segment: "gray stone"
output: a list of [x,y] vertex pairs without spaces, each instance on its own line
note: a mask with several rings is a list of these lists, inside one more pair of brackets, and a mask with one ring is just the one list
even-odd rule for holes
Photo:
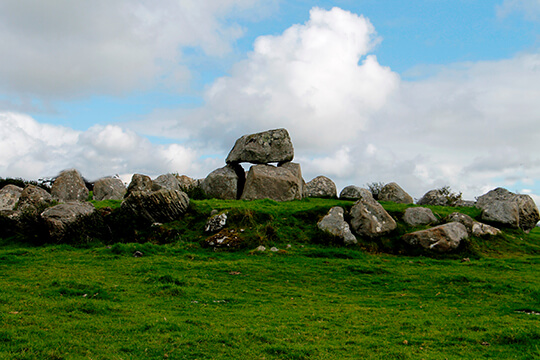
[[334,207],[329,210],[328,214],[323,217],[317,224],[318,228],[331,234],[343,240],[345,244],[349,245],[357,243],[357,239],[352,233],[348,224],[344,219],[344,209],[340,207]]
[[50,193],[43,189],[34,185],[27,185],[23,190],[21,194],[17,208],[18,211],[27,213],[36,214],[41,213],[45,209],[53,205],[55,201]]
[[212,216],[208,219],[206,224],[205,227],[205,232],[214,232],[222,230],[226,225],[227,219],[227,214],[226,212],[224,213],[216,214]]
[[348,185],[350,186],[344,187],[340,193],[339,198],[345,200],[356,200],[364,198],[369,198],[373,199],[373,196],[371,192],[367,189],[361,188],[357,186],[352,185]]
[[180,190],[184,191],[184,192],[192,190],[200,186],[200,181],[192,178],[185,175],[176,175],[180,188]]
[[103,238],[103,236],[107,231],[102,219],[92,204],[86,202],[74,201],[53,206],[48,208],[44,211],[40,215],[47,227],[49,236],[53,241],[81,240],[86,240],[93,237]]
[[337,191],[335,183],[332,180],[325,176],[319,176],[309,181],[306,185],[306,196],[316,198],[337,198]]
[[246,162],[257,164],[266,164],[274,162],[282,163],[291,161],[294,157],[294,149],[287,129],[277,129],[249,135],[245,135],[238,139],[226,159],[226,164]]
[[393,183],[386,184],[380,191],[378,195],[378,201],[387,201],[404,204],[410,204],[414,203],[413,198],[406,192],[396,183],[392,182]]
[[407,208],[403,217],[403,221],[409,225],[412,226],[426,225],[429,224],[436,223],[438,220],[430,209],[422,207],[411,207]]
[[457,249],[463,239],[468,238],[468,232],[464,225],[458,222],[452,222],[450,223],[438,226],[432,228],[411,233],[404,235],[403,239],[407,244],[442,253],[451,251]]
[[417,203],[419,205],[443,206],[448,206],[448,199],[440,190],[436,189],[435,190],[431,190],[426,193]]
[[153,183],[150,177],[146,175],[140,174],[133,174],[131,181],[128,187],[127,192],[125,195],[125,197],[129,196],[132,192],[151,192],[152,190],[152,185]]
[[215,170],[208,175],[201,183],[201,188],[209,198],[237,200],[241,191],[242,180],[246,178],[242,168],[239,166],[226,165],[226,166]]
[[469,236],[472,235],[479,237],[494,236],[500,234],[501,232],[500,230],[492,226],[475,221],[473,218],[465,214],[457,212],[454,212],[448,216],[445,220],[447,223],[454,222],[458,222],[464,225],[468,232]]
[[51,190],[51,194],[53,198],[62,201],[86,201],[89,195],[89,191],[85,184],[84,180],[78,171],[74,169],[66,170],[61,172],[52,185]]
[[155,179],[152,182],[152,191],[155,191],[163,189],[174,190],[182,190],[180,186],[180,184],[175,174],[165,174],[159,176]]
[[104,178],[97,180],[94,184],[93,192],[94,200],[100,201],[105,200],[119,200],[123,199],[124,195],[126,194],[127,190],[124,184],[121,179],[115,178]]
[[189,205],[189,198],[184,192],[176,190],[169,190],[163,189],[151,193],[138,191],[132,192],[123,202],[121,206],[122,211],[124,211],[139,219],[152,223],[165,223],[179,219],[186,211]]
[[292,163],[287,163],[282,166],[277,167],[270,165],[255,165],[251,167],[248,173],[243,193],[241,199],[246,200],[265,199],[269,199],[277,201],[289,201],[297,199],[302,199],[303,195],[303,180],[301,176],[300,165]]
[[394,220],[377,201],[372,198],[365,197],[356,202],[351,209],[351,227],[358,235],[372,238],[384,235],[396,229],[397,225]]
[[23,190],[22,188],[11,184],[9,184],[0,189],[0,210],[14,210],[18,202],[20,197]]

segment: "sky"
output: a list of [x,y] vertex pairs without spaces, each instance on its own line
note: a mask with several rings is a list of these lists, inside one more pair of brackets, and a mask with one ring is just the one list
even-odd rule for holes
[[285,127],[289,132],[306,182],[321,174],[333,179],[340,191],[344,186],[396,182],[417,200],[429,190],[447,186],[471,200],[497,187],[531,196],[540,205],[540,0],[342,0],[338,1],[236,0],[96,0],[89,2],[66,0],[1,0],[0,5],[0,177],[49,178],[68,168],[77,168],[89,180],[118,174],[127,182],[134,172],[154,176],[172,172],[199,178],[224,165],[226,156],[240,135]]

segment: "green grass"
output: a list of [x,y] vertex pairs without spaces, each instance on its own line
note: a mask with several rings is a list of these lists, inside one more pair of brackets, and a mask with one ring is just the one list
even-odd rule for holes
[[[376,242],[361,239],[359,246],[347,247],[336,244],[316,230],[315,222],[334,205],[350,208],[354,202],[309,199],[287,203],[203,200],[193,201],[185,218],[139,235],[138,242],[45,245],[38,247],[8,239],[0,240],[0,359],[509,359],[540,359],[540,307],[540,229],[536,228],[529,234],[514,230],[491,239],[470,239],[465,247],[448,256],[421,254],[417,256],[397,255],[386,247],[398,244],[399,232],[411,230],[401,223],[395,234]],[[200,247],[205,219],[213,209],[229,211],[230,227],[245,228],[246,248],[234,252],[218,252]],[[475,217],[480,215],[470,208],[432,208],[441,219],[456,209]],[[384,203],[385,208],[398,220],[407,206]],[[251,251],[258,242],[283,249],[279,253]],[[134,251],[143,252],[143,257],[133,258]],[[471,260],[463,263],[461,258],[470,256]]]

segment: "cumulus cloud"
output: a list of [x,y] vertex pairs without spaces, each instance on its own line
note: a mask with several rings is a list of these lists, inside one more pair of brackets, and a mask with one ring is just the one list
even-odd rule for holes
[[514,12],[522,13],[525,17],[527,19],[535,21],[540,20],[540,0],[504,0],[502,4],[497,7],[497,15],[500,17],[505,17]]
[[14,113],[0,113],[0,175],[35,179],[54,176],[62,170],[69,168],[76,168],[87,178],[91,180],[110,175],[140,173],[151,175],[173,172],[203,177],[214,166],[216,162],[199,160],[200,155],[196,150],[179,144],[155,145],[133,132],[114,125],[97,125],[83,132],[64,127],[41,124],[26,115]]
[[117,94],[138,89],[150,88],[158,83],[167,86],[182,87],[190,79],[190,72],[183,62],[182,47],[200,47],[207,55],[220,56],[231,50],[231,44],[244,32],[240,25],[226,20],[248,9],[265,8],[258,0],[215,0],[197,1],[193,0],[133,1],[128,0],[80,2],[76,1],[7,0],[0,2],[0,86],[0,91],[21,96],[29,95],[47,99],[61,99],[97,93],[104,94]]

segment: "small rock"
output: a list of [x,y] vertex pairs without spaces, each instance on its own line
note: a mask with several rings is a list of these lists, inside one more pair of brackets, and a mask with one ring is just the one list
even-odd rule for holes
[[277,252],[280,250],[278,248],[274,247],[273,247],[269,250],[273,252]]
[[225,226],[227,221],[227,213],[220,213],[222,214],[217,214],[213,216],[208,219],[205,228],[205,232],[214,232],[222,230]]
[[134,257],[138,258],[143,256],[143,253],[139,251],[135,251],[133,254],[133,258]]

